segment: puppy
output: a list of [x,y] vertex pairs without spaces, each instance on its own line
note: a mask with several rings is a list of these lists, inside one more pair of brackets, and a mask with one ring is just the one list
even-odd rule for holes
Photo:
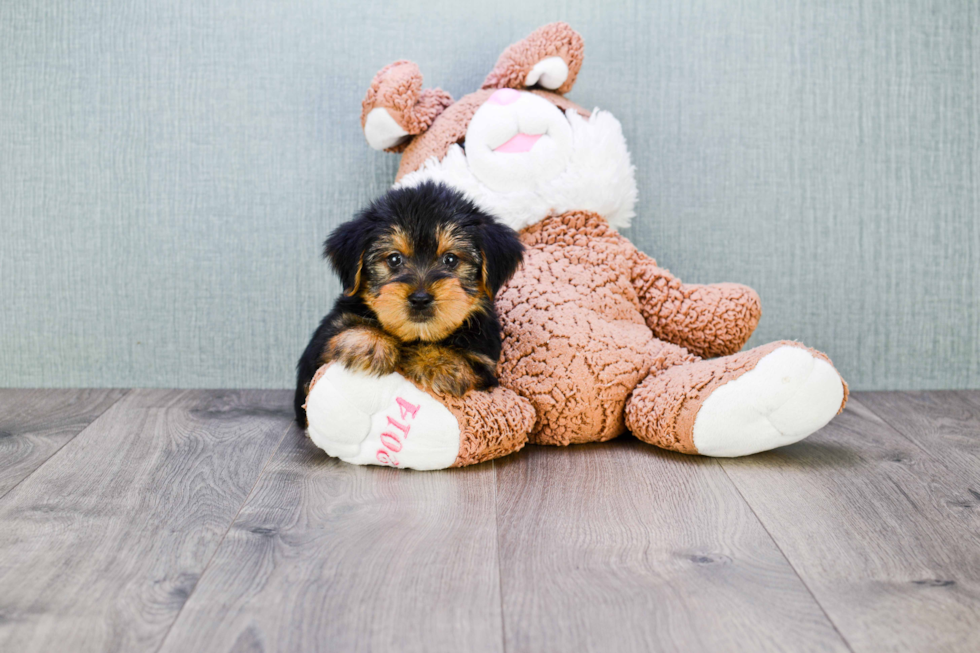
[[428,182],[417,187],[392,190],[330,234],[324,245],[324,254],[342,281],[344,292],[318,327],[298,363],[294,406],[298,423],[306,427],[305,402],[311,380],[319,367],[332,360],[351,369],[379,376],[398,371],[427,390],[459,396],[474,388],[485,389],[496,385],[495,367],[501,352],[501,328],[492,302],[496,293],[522,262],[523,248],[516,233],[476,207],[461,194],[444,185]]

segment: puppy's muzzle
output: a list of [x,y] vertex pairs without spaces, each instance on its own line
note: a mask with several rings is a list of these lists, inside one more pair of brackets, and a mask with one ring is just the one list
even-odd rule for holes
[[433,307],[434,302],[434,298],[432,294],[422,289],[415,291],[408,296],[408,302],[413,314],[420,317],[427,317]]

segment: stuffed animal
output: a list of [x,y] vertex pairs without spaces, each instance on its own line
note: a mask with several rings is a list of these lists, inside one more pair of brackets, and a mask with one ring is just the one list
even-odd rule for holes
[[791,341],[772,342],[740,353],[762,314],[755,291],[734,283],[696,285],[682,283],[617,232],[631,223],[637,193],[634,171],[620,125],[614,116],[602,110],[588,111],[565,98],[583,63],[583,39],[565,23],[544,26],[505,50],[479,90],[454,102],[447,92],[422,88],[422,77],[416,64],[399,60],[378,72],[363,102],[361,123],[370,146],[402,154],[395,185],[412,186],[430,180],[448,184],[519,233],[526,248],[524,267],[498,293],[496,304],[503,327],[503,352],[498,368],[500,387],[488,392],[472,391],[461,398],[427,394],[396,372],[385,377],[369,376],[332,364],[320,368],[307,394],[308,435],[329,454],[355,464],[375,464],[426,470],[473,464],[516,452],[526,443],[558,445],[605,441],[629,432],[651,445],[683,453],[725,457],[746,455],[797,442],[824,426],[845,406],[848,388],[826,355]]

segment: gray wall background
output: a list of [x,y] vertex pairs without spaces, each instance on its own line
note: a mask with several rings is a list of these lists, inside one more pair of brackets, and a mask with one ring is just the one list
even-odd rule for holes
[[369,150],[358,127],[359,103],[375,71],[399,57],[418,61],[427,81],[460,96],[476,88],[503,48],[545,22],[566,19],[586,38],[586,61],[571,99],[613,111],[623,123],[638,171],[641,194],[635,226],[626,235],[687,282],[735,280],[753,285],[763,297],[764,316],[752,343],[792,337],[828,352],[854,388],[980,388],[980,4],[973,0],[816,2],[748,0],[617,2],[444,1],[200,0],[3,1],[0,10],[0,386],[163,386],[290,387],[296,358],[339,287],[317,255],[324,235],[392,181],[397,157]]

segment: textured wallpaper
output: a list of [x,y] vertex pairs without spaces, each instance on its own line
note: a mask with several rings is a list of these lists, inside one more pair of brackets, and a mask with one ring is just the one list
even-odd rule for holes
[[339,287],[318,255],[324,235],[392,181],[397,157],[369,150],[359,129],[359,102],[375,71],[400,57],[417,60],[427,81],[460,96],[476,88],[503,48],[545,22],[565,19],[585,37],[586,61],[570,98],[585,106],[609,109],[620,118],[632,149],[640,187],[639,215],[626,235],[687,282],[741,281],[761,294],[765,313],[751,344],[782,338],[797,339],[826,351],[855,389],[980,388],[980,4],[973,0],[812,2],[752,1],[541,2],[232,0],[8,1],[0,9],[0,386],[89,386],[290,387],[295,359]]

